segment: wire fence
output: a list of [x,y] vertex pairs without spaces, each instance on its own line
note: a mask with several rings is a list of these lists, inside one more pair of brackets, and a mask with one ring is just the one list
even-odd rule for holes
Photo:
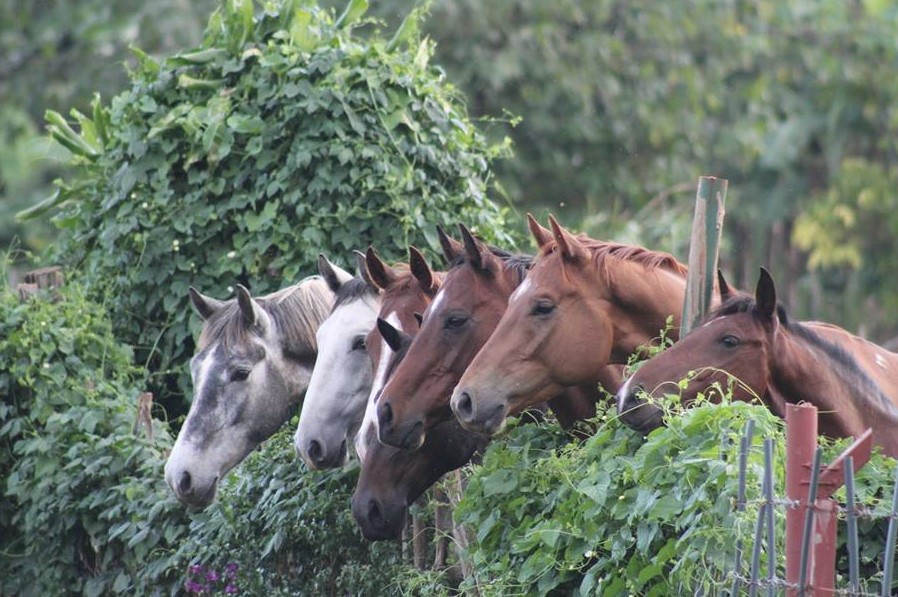
[[[831,464],[821,467],[822,451],[816,444],[816,408],[810,405],[794,406],[805,411],[799,413],[787,412],[786,422],[787,430],[787,497],[778,497],[775,493],[774,443],[772,439],[764,439],[764,466],[760,500],[746,500],[746,484],[748,457],[754,433],[754,420],[747,423],[740,441],[737,509],[744,512],[749,505],[758,508],[750,554],[745,553],[741,541],[737,543],[730,595],[782,595],[804,597],[839,595],[862,597],[883,597],[895,594],[892,587],[898,526],[898,466],[891,494],[891,508],[886,512],[856,502],[855,473],[869,458],[871,441],[869,432],[859,439]],[[888,521],[881,575],[861,577],[858,524],[862,521]],[[786,511],[785,545],[785,578],[781,572],[777,543],[778,532],[775,513],[778,508]],[[836,576],[836,531],[839,526],[844,528],[848,567]],[[803,450],[806,455],[809,446],[796,447],[796,442],[813,441],[811,461],[794,456]],[[829,496],[844,483],[846,490],[846,502],[839,504]],[[799,496],[794,492],[797,487],[804,491]],[[836,586],[837,576],[841,586]]]

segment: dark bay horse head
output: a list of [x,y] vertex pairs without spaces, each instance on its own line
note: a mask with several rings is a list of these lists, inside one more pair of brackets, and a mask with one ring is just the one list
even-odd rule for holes
[[[405,523],[409,506],[446,473],[461,467],[489,442],[489,437],[464,430],[456,420],[452,419],[435,425],[419,450],[403,450],[373,441],[368,448],[352,500],[352,513],[365,538],[372,541],[398,538]],[[411,340],[411,336],[393,327],[382,318],[378,323],[385,341],[394,353],[395,362],[400,362],[406,357]]]
[[191,287],[190,296],[194,308],[204,322],[195,354],[190,364],[194,390],[194,399],[165,467],[166,481],[178,498],[192,507],[205,507],[214,499],[218,480],[285,422],[306,391],[316,355],[315,331],[331,309],[333,295],[321,277],[314,276],[267,296],[253,298],[245,287],[237,286],[237,299],[221,301],[204,296]]
[[423,309],[429,296],[435,293],[439,283],[439,275],[433,272],[417,249],[409,246],[410,266],[386,266],[371,247],[366,254],[356,253],[359,274],[356,278],[338,269],[323,258],[319,259],[319,271],[336,295],[333,311],[320,326],[317,334],[318,355],[294,439],[295,449],[311,469],[322,469],[340,466],[346,461],[348,440],[353,439],[359,430],[374,380],[375,373],[372,359],[379,360],[381,339],[374,323],[379,315],[393,318],[399,325],[410,325],[414,311]]
[[777,303],[775,285],[768,272],[762,268],[754,296],[736,296],[728,299],[699,326],[674,345],[645,363],[627,380],[618,393],[618,411],[622,422],[645,433],[663,424],[663,411],[652,399],[667,394],[678,395],[682,404],[687,405],[701,395],[714,402],[731,390],[733,399],[762,402],[779,416],[784,416],[786,403],[810,402],[819,408],[819,433],[833,437],[857,436],[870,426],[874,432],[874,440],[892,454],[898,453],[898,355],[831,325],[815,322],[801,323],[791,320]]
[[427,431],[436,424],[453,418],[448,402],[452,391],[467,366],[492,333],[506,308],[509,296],[525,277],[531,262],[531,257],[515,255],[488,246],[477,240],[464,225],[460,226],[463,244],[452,239],[441,229],[437,229],[445,257],[450,266],[440,291],[424,313],[421,326],[414,338],[408,356],[399,363],[383,388],[377,407],[377,426],[380,442],[404,449],[416,449],[422,445]]
[[511,295],[508,307],[490,338],[477,354],[452,392],[451,407],[462,425],[473,430],[493,434],[502,429],[506,417],[559,393],[563,388],[595,382],[602,368],[609,364],[624,364],[635,349],[658,338],[669,317],[673,318],[676,332],[682,311],[686,282],[686,269],[669,254],[572,235],[550,217],[551,231],[542,227],[528,215],[530,230],[540,248],[536,261],[521,286]]

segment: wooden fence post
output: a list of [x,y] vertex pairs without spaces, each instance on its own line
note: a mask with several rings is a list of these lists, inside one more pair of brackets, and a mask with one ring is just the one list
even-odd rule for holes
[[712,301],[716,284],[719,248],[725,211],[725,201],[728,184],[728,179],[704,176],[699,178],[688,261],[689,272],[679,337],[685,336],[706,313]]
[[[786,565],[787,597],[831,594],[835,583],[835,560],[837,517],[837,507],[831,496],[844,482],[843,467],[846,458],[851,455],[855,470],[859,470],[869,459],[872,448],[872,431],[868,429],[832,463],[818,471],[812,470],[817,448],[817,408],[809,404],[786,404],[786,485],[787,497],[793,504],[786,511]],[[805,538],[805,524],[809,509],[813,519],[811,537]],[[816,492],[809,497],[809,488],[813,489],[811,481],[816,472]],[[802,578],[810,578],[810,586],[802,586]],[[802,561],[803,551],[807,561]]]

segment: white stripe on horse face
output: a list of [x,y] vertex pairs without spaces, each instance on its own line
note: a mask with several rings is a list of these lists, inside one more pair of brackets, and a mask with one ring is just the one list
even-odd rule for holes
[[[387,366],[392,355],[392,351],[384,339],[381,346],[381,353],[371,390],[369,395],[363,420],[355,439],[356,452],[360,460],[364,462],[368,446],[368,437],[376,438],[379,433],[378,424],[378,419],[376,415],[376,399],[379,393],[384,386]],[[398,330],[403,331],[397,312],[392,312],[384,319]]]
[[219,348],[216,344],[215,350],[209,351],[200,363],[196,370],[196,374],[193,380],[193,395],[194,399],[191,405],[191,409],[196,402],[198,397],[203,395],[204,390],[209,377],[210,372],[215,365],[215,355],[219,352]]
[[529,291],[532,285],[530,278],[525,278],[524,280],[515,290],[509,297],[509,304],[521,299],[519,298]]
[[629,391],[629,387],[632,379],[632,374],[619,389],[617,395],[617,407],[618,413],[622,412],[624,408],[624,404]]
[[436,312],[440,308],[441,304],[445,299],[445,293],[441,288],[438,292],[429,306],[426,310],[425,314]]

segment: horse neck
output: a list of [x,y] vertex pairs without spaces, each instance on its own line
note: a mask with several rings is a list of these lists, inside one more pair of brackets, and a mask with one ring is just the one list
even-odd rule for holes
[[[856,436],[875,423],[885,420],[898,425],[898,412],[874,380],[859,365],[837,357],[823,345],[808,339],[805,335],[780,324],[769,343],[767,354],[770,379],[765,400],[772,400],[785,413],[785,403],[809,402],[817,407],[820,414],[818,422],[820,434],[832,437]],[[853,337],[847,332],[827,326],[825,331],[812,325],[805,325],[809,333],[817,332],[823,341],[838,346]]]
[[648,268],[638,263],[615,261],[600,272],[609,291],[608,296],[614,335],[610,363],[625,364],[632,353],[641,346],[657,340],[667,323],[667,319],[672,316],[673,328],[666,334],[675,341],[678,337],[686,286],[685,275],[661,267]]

